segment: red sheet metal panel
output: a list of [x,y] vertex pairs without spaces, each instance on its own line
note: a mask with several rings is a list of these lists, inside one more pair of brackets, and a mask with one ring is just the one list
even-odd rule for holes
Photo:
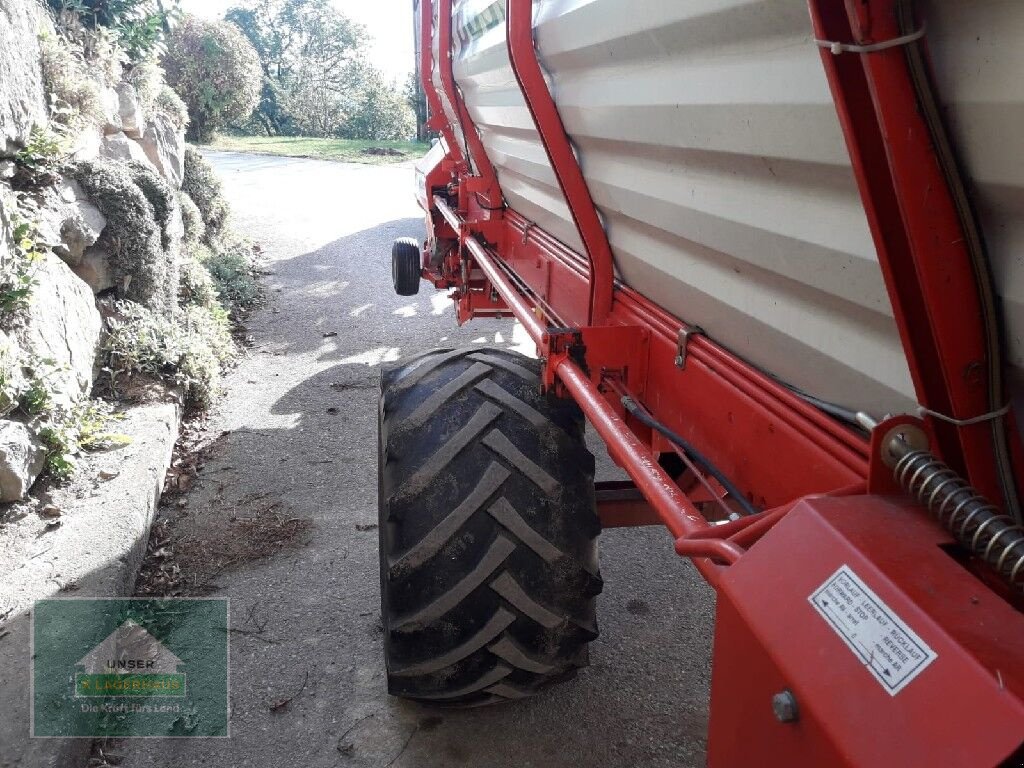
[[[803,502],[720,578],[712,699],[710,762],[712,766],[941,766],[997,766],[1024,743],[1024,618],[956,562],[946,549],[952,540],[911,506],[875,497],[812,498]],[[794,695],[800,718],[784,724],[773,713],[772,698],[785,690]],[[905,660],[903,645],[912,641],[922,647]],[[840,571],[854,575],[853,582],[835,582]],[[872,595],[853,594],[859,581]]]

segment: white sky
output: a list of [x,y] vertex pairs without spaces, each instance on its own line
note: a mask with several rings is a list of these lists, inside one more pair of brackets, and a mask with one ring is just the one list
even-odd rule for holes
[[[414,66],[413,0],[334,0],[333,4],[350,18],[364,25],[372,38],[370,56],[372,63],[385,73],[386,77],[397,80],[401,85]],[[227,9],[235,5],[245,5],[244,0],[181,0],[181,6],[186,12],[209,18],[222,18]]]

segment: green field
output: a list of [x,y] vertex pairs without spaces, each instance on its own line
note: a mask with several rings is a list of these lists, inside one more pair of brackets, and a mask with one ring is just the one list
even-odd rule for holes
[[[379,165],[402,163],[421,158],[429,148],[429,144],[416,142],[369,141],[299,137],[236,136],[219,136],[207,148],[215,150],[305,158]],[[394,150],[401,154],[394,155],[374,154],[370,150],[376,149]]]

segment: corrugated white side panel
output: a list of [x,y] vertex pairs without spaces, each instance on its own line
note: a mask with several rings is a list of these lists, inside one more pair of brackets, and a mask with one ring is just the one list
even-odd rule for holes
[[980,216],[1002,300],[1008,352],[1016,381],[1024,383],[1024,46],[1024,3],[1014,0],[974,0],[968,3],[957,0],[931,0],[920,5],[928,24],[928,32],[939,94],[947,108],[947,118],[956,145],[973,184],[975,206]]
[[[745,358],[818,397],[875,413],[902,412],[914,405],[912,384],[804,4],[796,0],[544,0],[535,7],[538,47],[564,121],[578,149],[590,186],[607,224],[620,274],[629,285]],[[579,249],[577,237],[508,62],[503,23],[472,21],[494,5],[486,0],[466,0],[458,6],[462,38],[455,73],[511,205],[570,246]]]
[[510,64],[505,36],[504,0],[464,0],[456,5],[456,45],[455,76],[497,174],[506,200],[510,206],[573,249],[582,252],[582,246]]

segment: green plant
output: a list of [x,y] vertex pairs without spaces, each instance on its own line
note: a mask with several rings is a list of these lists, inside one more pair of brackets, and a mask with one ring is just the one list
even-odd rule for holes
[[39,427],[38,434],[47,449],[46,467],[50,476],[59,481],[66,481],[74,474],[78,465],[77,458],[84,452],[92,452],[109,449],[130,444],[131,438],[125,435],[108,432],[107,425],[118,418],[112,405],[102,400],[90,400],[78,404],[67,414],[53,416]]
[[119,392],[125,381],[139,375],[155,378],[182,389],[188,405],[198,409],[206,409],[220,390],[220,368],[234,357],[235,350],[226,313],[201,307],[188,307],[175,322],[158,315],[137,304],[122,302],[117,305],[117,316],[109,321],[104,348],[112,391]]
[[36,212],[34,203],[26,196],[19,196],[11,218],[13,247],[10,259],[0,262],[0,318],[14,314],[26,307],[35,284],[34,272],[37,265],[49,251],[49,247],[40,242],[37,223],[34,217]]
[[139,61],[163,53],[167,34],[171,31],[172,25],[182,16],[178,3],[171,0],[100,0],[48,0],[49,6],[59,18],[71,15],[86,29],[108,28],[117,34],[118,42],[132,61]]
[[228,307],[234,316],[260,305],[263,297],[263,289],[258,277],[258,269],[252,245],[242,240],[236,240],[228,244],[222,244],[220,248],[209,253],[202,263],[208,271],[221,301]]
[[51,116],[55,124],[73,133],[79,132],[90,126],[101,126],[106,118],[100,86],[92,76],[83,46],[65,37],[44,32],[39,37],[43,81],[49,104]]
[[46,464],[46,470],[51,477],[60,482],[70,479],[77,468],[77,462],[75,458],[78,448],[72,439],[71,435],[60,426],[47,424],[40,428],[38,434],[47,449]]
[[22,392],[19,402],[19,407],[26,415],[34,417],[48,416],[55,410],[55,393],[51,382],[53,374],[58,370],[56,360],[46,358],[30,357],[22,361],[22,370],[25,376],[27,383]]
[[198,209],[205,227],[204,241],[211,245],[218,243],[228,226],[229,208],[220,180],[210,165],[196,148],[187,146],[185,153],[182,190],[194,203]]
[[37,126],[31,131],[29,139],[24,148],[15,155],[15,173],[11,186],[18,191],[37,191],[55,184],[59,177],[58,169],[65,155],[63,138],[50,128],[41,128]]
[[248,117],[259,103],[263,73],[256,53],[249,41],[234,25],[186,16],[172,37],[164,63],[168,82],[181,97],[187,106],[191,121],[189,132],[190,138],[201,143],[209,142],[217,130]]
[[81,404],[76,412],[76,419],[78,435],[78,443],[83,450],[90,452],[106,450],[126,445],[131,443],[131,438],[123,434],[108,431],[109,424],[124,418],[121,414],[116,413],[113,405],[103,400],[90,400]]
[[23,353],[15,338],[0,331],[0,415],[6,415],[17,408],[29,384],[24,374],[22,357]]

